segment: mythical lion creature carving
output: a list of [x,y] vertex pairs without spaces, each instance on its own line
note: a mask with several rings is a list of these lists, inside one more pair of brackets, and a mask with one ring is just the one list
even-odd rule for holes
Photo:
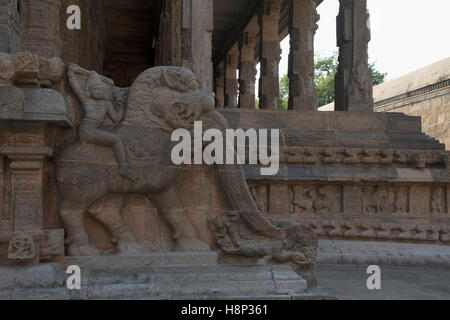
[[[200,89],[197,77],[187,69],[175,67],[158,67],[149,69],[141,74],[129,89],[124,119],[120,124],[103,124],[98,130],[113,132],[122,141],[127,153],[130,167],[137,172],[137,180],[133,181],[120,174],[112,148],[91,143],[82,140],[63,146],[56,156],[57,179],[62,199],[60,211],[68,236],[68,251],[70,255],[94,255],[99,253],[90,243],[83,224],[83,215],[108,195],[120,196],[132,193],[145,194],[157,208],[159,213],[173,231],[177,251],[208,251],[211,247],[199,240],[193,226],[187,217],[174,185],[182,168],[171,163],[171,133],[178,128],[192,129],[195,121],[202,120],[204,128],[215,128],[224,132],[228,127],[227,121],[214,109],[215,103],[214,94]],[[269,220],[258,209],[247,186],[242,165],[216,165],[219,178],[231,210],[241,213],[232,219],[246,235],[247,240],[266,242],[272,249],[268,251],[264,249],[245,250],[249,243],[235,237],[231,245],[225,241],[216,241],[214,246],[225,254],[243,256],[271,256],[271,260],[278,262],[313,263],[317,250],[317,241],[311,228],[306,226],[276,224]],[[110,231],[120,253],[135,254],[146,250],[137,240],[122,220],[120,209],[112,207],[92,215]],[[228,214],[212,217],[213,240],[220,240],[220,235],[230,238],[231,229],[223,230],[224,221],[231,218]],[[119,90],[120,94],[114,95],[123,102],[126,90]],[[87,75],[77,80],[78,83],[87,83]]]

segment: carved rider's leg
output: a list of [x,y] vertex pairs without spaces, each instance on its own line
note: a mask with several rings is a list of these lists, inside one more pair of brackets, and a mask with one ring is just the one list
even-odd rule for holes
[[173,187],[162,193],[156,194],[147,194],[157,208],[160,214],[172,229],[177,251],[195,251],[193,252],[209,251],[210,249],[208,245],[198,239],[197,235],[193,226],[187,217],[185,212]]
[[128,162],[125,148],[119,136],[115,135],[115,134],[98,129],[89,121],[86,120],[82,122],[81,133],[82,140],[95,144],[102,146],[112,147],[118,164],[119,164],[119,174],[133,181],[137,180],[139,176],[137,172],[131,168]]
[[89,239],[84,227],[84,216],[85,208],[75,203],[71,202],[63,201],[60,208],[60,214],[63,220],[64,225],[67,233],[67,238],[66,243],[68,246],[68,254],[71,256],[94,256],[99,254],[99,252],[95,247],[90,244]]
[[124,200],[122,196],[117,196],[113,197],[107,197],[92,206],[89,210],[90,215],[106,227],[111,234],[113,243],[116,243],[120,254],[127,255],[131,255],[140,254],[149,250],[139,243],[130,229],[126,225],[123,220],[121,214],[123,207]]

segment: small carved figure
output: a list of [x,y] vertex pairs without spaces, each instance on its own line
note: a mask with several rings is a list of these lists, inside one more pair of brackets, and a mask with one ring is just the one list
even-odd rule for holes
[[[107,95],[108,88],[103,82],[98,74],[94,71],[90,72],[88,78],[85,91],[80,85],[76,78],[76,72],[80,72],[79,67],[73,64],[69,66],[68,76],[71,86],[81,101],[85,114],[80,126],[80,136],[83,141],[103,146],[112,147],[117,161],[119,165],[119,174],[133,181],[138,180],[138,173],[131,168],[128,162],[125,149],[120,137],[112,133],[104,131],[99,128],[104,122],[107,115],[116,125],[120,123],[124,116],[125,108],[121,107],[117,108]],[[114,89],[116,97],[118,95],[118,91]]]
[[11,240],[9,244],[8,251],[8,259],[13,260],[28,260],[33,259],[36,255],[36,247],[32,237],[26,233],[19,233],[14,236]]
[[337,237],[343,236],[343,231],[341,223],[338,221],[329,221],[327,224],[328,228],[327,235],[331,237],[334,237],[339,236]]
[[368,222],[362,221],[359,225],[360,232],[360,236],[364,238],[376,238],[376,232],[372,224]]
[[407,190],[404,188],[399,188],[395,190],[394,195],[394,213],[406,213],[408,210]]
[[315,151],[310,149],[304,149],[303,152],[303,163],[306,164],[316,164],[317,162],[317,156]]
[[417,169],[421,169],[425,168],[427,163],[427,159],[425,158],[423,153],[419,152],[417,152],[413,154],[412,153],[410,163],[412,163]]
[[437,188],[435,189],[433,189],[431,195],[431,201],[430,205],[431,213],[441,213],[443,212],[442,207],[442,198],[441,189]]
[[335,150],[330,150],[326,149],[322,151],[322,153],[324,156],[323,160],[321,161],[325,164],[333,164],[340,163],[341,161],[337,155],[337,151]]
[[394,155],[395,155],[395,162],[402,164],[407,164],[409,161],[409,154],[407,152],[401,151],[396,151]]
[[359,158],[357,150],[347,149],[344,151],[346,157],[344,158],[342,162],[345,164],[356,164],[361,162]]
[[293,200],[294,212],[296,207],[297,207],[307,212],[311,211],[313,208],[313,197],[314,197],[312,189],[308,188],[304,188],[303,186],[298,186],[294,188],[294,198]]
[[382,158],[380,159],[380,163],[384,165],[389,165],[393,163],[394,159],[394,151],[386,150],[382,150],[381,153]]
[[267,196],[267,187],[264,185],[254,185],[249,187],[252,195],[255,201],[258,208],[264,213],[267,209],[267,200],[266,202]]
[[332,199],[331,201],[330,197],[331,193],[332,192],[328,186],[318,186],[316,190],[317,197],[318,197],[316,201],[314,201],[314,206],[313,204],[316,213],[328,213],[331,206]]
[[364,156],[361,161],[362,163],[367,164],[378,164],[379,162],[378,158],[376,154],[376,151],[372,150],[364,150]]
[[364,213],[385,213],[385,207],[389,197],[388,191],[384,188],[376,187],[363,187],[362,190],[363,194],[362,199],[362,209]]
[[13,85],[15,74],[15,70],[13,58],[10,54],[2,53],[0,53],[0,85],[3,86],[8,86]]

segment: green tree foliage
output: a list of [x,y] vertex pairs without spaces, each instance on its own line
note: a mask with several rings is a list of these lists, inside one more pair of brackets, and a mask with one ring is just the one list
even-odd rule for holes
[[[315,75],[314,84],[317,92],[319,108],[334,101],[334,81],[338,68],[338,54],[336,53],[331,56],[322,58],[323,57],[318,57],[315,62]],[[288,109],[289,89],[289,79],[287,74],[280,78],[280,109],[284,110]],[[373,74],[373,82],[375,86],[385,81],[387,73],[383,73],[377,70],[376,64],[372,62],[369,67]]]
[[280,80],[279,87],[279,91],[280,109],[282,110],[286,110],[288,109],[289,91],[289,79],[287,74],[285,74]]

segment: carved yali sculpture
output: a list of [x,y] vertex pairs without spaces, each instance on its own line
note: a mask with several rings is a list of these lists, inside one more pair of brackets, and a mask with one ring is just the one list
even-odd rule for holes
[[[140,193],[148,196],[173,231],[177,251],[210,251],[209,246],[199,240],[193,227],[186,215],[175,188],[175,181],[182,168],[171,163],[171,133],[178,128],[192,129],[195,120],[202,120],[205,128],[215,128],[225,131],[228,127],[227,121],[214,109],[215,103],[214,94],[200,90],[198,78],[188,69],[173,67],[159,67],[149,69],[140,75],[129,90],[124,119],[120,124],[97,126],[98,130],[114,133],[124,145],[130,166],[138,175],[135,181],[120,174],[117,160],[111,147],[82,140],[63,147],[57,154],[57,178],[62,198],[60,210],[68,236],[68,250],[70,255],[93,255],[99,253],[90,243],[83,225],[83,214],[107,195]],[[216,248],[228,255],[268,257],[275,262],[294,262],[298,264],[309,264],[313,262],[317,253],[317,241],[311,228],[307,226],[276,224],[261,214],[254,202],[247,185],[242,166],[236,165],[217,165],[221,183],[234,214],[225,214],[211,218],[211,225]],[[119,207],[115,211],[110,209],[93,216],[110,231],[121,253],[136,254],[146,249],[136,241],[132,233],[123,222]],[[124,90],[112,89],[113,94],[109,97],[117,104],[119,99],[123,101]],[[76,82],[87,83],[88,79],[80,75]],[[265,244],[263,248],[255,248],[256,243]]]
[[[94,255],[99,253],[90,243],[83,222],[84,213],[107,195],[137,193],[146,194],[157,208],[160,214],[173,230],[177,251],[205,251],[210,248],[198,239],[195,230],[187,218],[174,187],[174,183],[181,169],[171,164],[170,151],[171,132],[177,128],[190,128],[202,113],[207,113],[213,110],[215,102],[212,94],[199,90],[199,84],[195,75],[188,70],[180,68],[160,67],[150,69],[142,73],[135,81],[130,89],[123,121],[113,116],[113,126],[105,126],[105,109],[114,114],[115,100],[123,100],[123,95],[108,80],[92,74],[69,73],[73,83],[81,88],[95,82],[95,97],[91,96],[94,101],[85,101],[89,95],[78,88],[75,91],[83,104],[90,103],[89,109],[95,109],[95,104],[99,107],[102,114],[96,121],[94,135],[100,139],[85,138],[85,131],[94,130],[83,125],[86,121],[82,121],[80,140],[59,150],[56,160],[57,179],[62,198],[60,212],[67,232],[68,254],[73,255]],[[137,242],[133,234],[125,225],[121,216],[120,207],[115,210],[108,210],[93,216],[110,231],[120,253],[135,254],[147,250]],[[129,165],[136,174],[131,177],[121,172],[117,155],[117,151],[122,143],[129,159]],[[112,144],[102,142],[101,136],[107,136],[107,142],[116,141]]]

